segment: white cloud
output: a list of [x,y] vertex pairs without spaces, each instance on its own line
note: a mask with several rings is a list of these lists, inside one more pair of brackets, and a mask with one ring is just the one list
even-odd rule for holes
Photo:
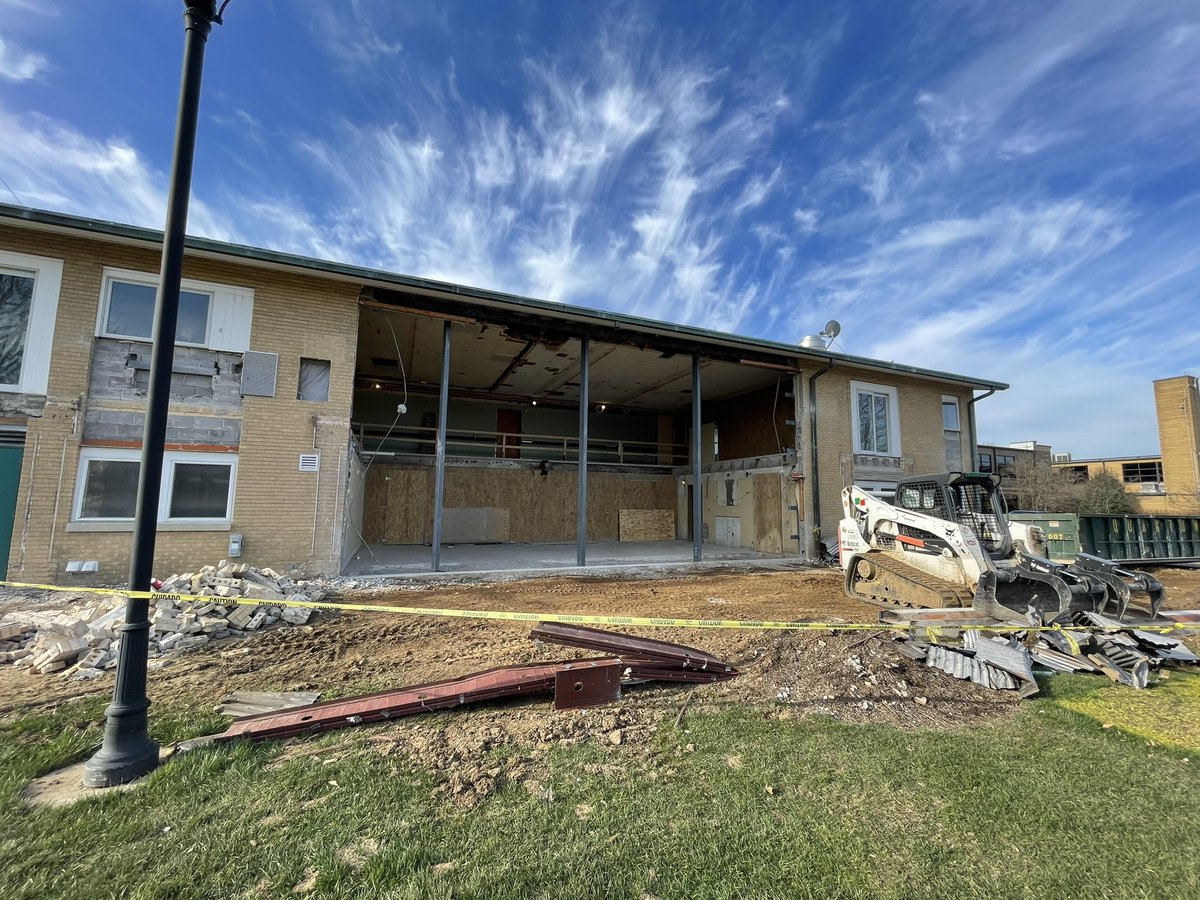
[[733,209],[735,215],[762,205],[780,183],[782,179],[782,166],[776,166],[768,177],[756,176],[747,181],[738,199],[735,203]]
[[[165,222],[166,179],[127,142],[117,138],[96,140],[61,122],[34,114],[14,114],[0,106],[0,132],[7,137],[0,144],[0,170],[11,187],[27,205],[151,227],[161,228]],[[190,210],[190,231],[226,240],[235,232],[203,201],[193,201]]]
[[0,35],[0,79],[20,82],[33,80],[48,68],[48,61],[45,56],[37,52],[25,50],[13,43],[7,41]]
[[820,219],[820,214],[818,210],[809,208],[799,208],[793,211],[793,217],[795,222],[799,228],[802,235],[808,235],[814,233],[817,229]]

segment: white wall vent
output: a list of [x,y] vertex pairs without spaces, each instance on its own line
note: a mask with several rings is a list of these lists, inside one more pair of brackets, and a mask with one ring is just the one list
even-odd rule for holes
[[320,457],[319,453],[303,453],[299,455],[299,472],[318,472],[320,464]]
[[279,354],[256,351],[248,351],[244,354],[241,378],[241,396],[275,397],[276,385]]

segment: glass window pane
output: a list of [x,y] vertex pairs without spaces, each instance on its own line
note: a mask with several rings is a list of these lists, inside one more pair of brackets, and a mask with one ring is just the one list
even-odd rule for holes
[[307,359],[302,358],[300,364],[298,390],[298,399],[310,401],[324,402],[328,400],[331,362],[327,360]]
[[20,383],[23,359],[34,287],[34,278],[29,275],[0,271],[0,384],[15,385]]
[[874,450],[874,440],[871,409],[871,394],[861,391],[858,395],[858,414],[860,447],[864,451],[870,452]]
[[85,476],[84,494],[80,514],[81,519],[96,518],[131,519],[135,516],[138,482],[139,462],[130,460],[108,460],[94,459],[88,461]]
[[149,285],[112,281],[110,288],[109,304],[106,331],[112,333],[149,339],[151,335],[155,297],[155,288]]
[[[108,316],[105,330],[110,333],[150,339],[152,331],[156,289],[153,285],[113,281],[110,287]],[[181,291],[176,334],[176,341],[204,344],[207,338],[209,295],[188,291]]]
[[890,444],[888,430],[888,397],[884,395],[874,395],[875,413],[876,453],[888,453]]
[[943,430],[960,431],[959,419],[959,415],[957,403],[950,401],[943,401],[942,407],[943,417]]
[[202,344],[207,342],[208,318],[210,297],[206,294],[181,290],[175,341]]
[[175,463],[168,518],[204,518],[225,519],[228,513],[228,499],[232,466],[221,464]]

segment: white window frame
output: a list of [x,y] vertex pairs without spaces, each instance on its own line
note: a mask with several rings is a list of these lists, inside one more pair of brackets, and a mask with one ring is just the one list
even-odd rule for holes
[[[941,402],[941,416],[943,427],[944,442],[947,434],[957,435],[959,445],[958,454],[958,459],[952,462],[949,458],[945,459],[949,471],[954,471],[963,466],[963,438],[961,409],[958,397],[951,395],[942,395]],[[956,428],[948,428],[945,424],[945,409],[946,405],[952,405],[955,413]],[[973,460],[970,465],[971,470],[977,465]]]
[[42,395],[47,393],[50,364],[57,313],[57,306],[62,283],[63,261],[58,259],[0,250],[0,267],[28,274],[35,280],[19,378],[16,384],[0,384],[0,392],[37,394]]
[[[234,453],[178,451],[166,451],[164,455],[162,484],[160,490],[157,519],[159,530],[229,530],[232,526],[237,479],[238,456]],[[214,518],[186,518],[169,516],[171,494],[173,490],[176,464],[190,463],[226,465],[231,468],[226,517]],[[83,518],[82,514],[88,465],[91,460],[105,460],[139,462],[141,458],[141,449],[90,446],[81,448],[77,471],[71,521],[68,530],[132,530],[134,518]]]
[[[121,281],[130,284],[139,284],[158,289],[158,276],[152,272],[141,272],[131,269],[116,269],[105,265],[100,290],[100,304],[96,309],[96,337],[111,337],[118,341],[135,341],[139,343],[150,343],[150,338],[137,335],[122,335],[119,331],[108,331],[108,312],[114,281]],[[191,341],[175,341],[175,347],[196,347],[213,348],[217,342],[212,331],[212,319],[216,310],[218,294],[246,294],[253,299],[253,292],[244,288],[235,288],[206,281],[197,281],[192,278],[184,278],[178,288],[194,294],[207,294],[209,299],[209,312],[204,324],[204,341],[199,343]]]
[[[897,387],[857,381],[851,381],[850,402],[850,422],[854,451],[858,453],[900,458],[902,453]],[[886,395],[888,399],[888,426],[889,448],[886,453],[862,448],[858,417],[858,397],[861,392]]]
[[[960,410],[959,398],[951,395],[942,395],[941,401],[943,409],[943,414],[942,418],[944,431],[953,431],[957,432],[961,435],[962,431],[961,408]],[[955,411],[955,417],[957,421],[957,427],[953,428],[947,428],[944,423],[944,407],[948,404],[953,404]]]

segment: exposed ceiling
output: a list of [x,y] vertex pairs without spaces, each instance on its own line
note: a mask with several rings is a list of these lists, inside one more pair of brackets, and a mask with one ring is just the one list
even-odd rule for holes
[[[578,340],[541,336],[535,332],[516,334],[502,326],[452,322],[451,357],[451,388],[460,393],[470,392],[521,401],[536,399],[550,403],[576,404],[579,398],[580,344]],[[620,408],[672,411],[691,404],[691,355],[664,353],[657,350],[592,342],[590,350],[590,402]],[[433,388],[440,383],[443,320],[427,316],[363,307],[360,321],[357,370],[360,379],[379,382],[386,390],[399,382],[401,360],[410,389]],[[774,383],[786,372],[715,360],[702,360],[702,394],[705,399],[723,399]]]

